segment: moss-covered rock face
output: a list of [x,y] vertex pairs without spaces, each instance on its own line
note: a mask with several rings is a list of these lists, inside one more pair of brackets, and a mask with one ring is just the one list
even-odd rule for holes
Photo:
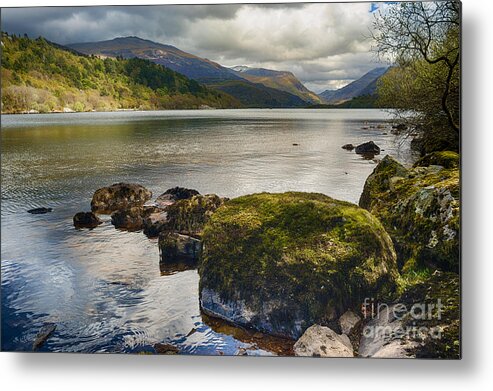
[[350,307],[358,307],[364,297],[382,297],[394,290],[397,274],[396,257],[391,240],[379,221],[366,211],[350,203],[335,200],[322,194],[289,192],[281,194],[262,193],[245,196],[228,201],[214,213],[204,229],[202,254],[199,266],[201,307],[208,314],[277,335],[298,338],[306,328],[314,324],[327,324]]
[[188,199],[182,199],[167,207],[167,230],[173,231],[187,235],[200,237],[205,224],[207,222],[214,211],[223,204],[225,199],[213,194],[206,195],[195,195]]
[[424,156],[417,161],[414,165],[414,167],[426,167],[432,165],[437,165],[442,166],[447,169],[459,168],[460,163],[460,157],[458,153],[451,151],[440,151],[438,152],[434,152]]
[[407,170],[390,156],[386,156],[377,166],[366,182],[359,204],[379,218],[394,242],[398,257],[398,265],[405,270],[426,266],[452,271],[458,271],[460,254],[459,245],[459,208],[460,204],[459,169],[452,164],[447,168],[438,165],[420,166]]

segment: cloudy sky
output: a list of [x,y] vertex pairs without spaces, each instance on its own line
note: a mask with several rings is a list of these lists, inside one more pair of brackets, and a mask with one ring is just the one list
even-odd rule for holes
[[2,30],[10,33],[27,34],[32,37],[42,36],[61,44],[96,41],[131,35],[175,46],[187,52],[216,61],[225,66],[244,65],[291,71],[309,88],[316,92],[340,87],[361,76],[366,72],[379,65],[370,51],[371,43],[368,38],[376,5],[371,3],[331,3],[325,4],[213,5],[147,6],[12,8],[2,8]]

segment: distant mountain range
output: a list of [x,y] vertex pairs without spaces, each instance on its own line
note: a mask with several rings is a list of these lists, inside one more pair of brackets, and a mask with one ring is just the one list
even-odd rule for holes
[[314,104],[322,103],[322,99],[313,92],[307,89],[296,77],[293,73],[286,71],[279,71],[260,68],[252,68],[245,66],[235,66],[237,67],[230,68],[239,76],[254,83],[259,83],[265,86],[269,87],[290,93],[299,97],[306,102]]
[[85,43],[77,43],[66,45],[70,48],[86,55],[95,55],[103,57],[143,58],[164,66],[199,82],[229,94],[240,101],[245,107],[302,107],[310,103],[320,101],[317,95],[307,89],[295,76],[288,72],[283,72],[264,70],[270,72],[270,76],[253,74],[224,67],[217,63],[183,51],[173,46],[158,43],[136,37],[124,37],[105,41]]
[[388,71],[388,67],[378,67],[368,72],[360,78],[341,88],[336,90],[327,90],[319,94],[319,95],[326,104],[340,104],[361,96],[371,96],[375,94],[378,80]]

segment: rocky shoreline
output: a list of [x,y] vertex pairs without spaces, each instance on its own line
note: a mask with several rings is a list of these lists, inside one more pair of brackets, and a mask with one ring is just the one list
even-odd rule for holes
[[[439,152],[423,157],[410,170],[388,155],[381,160],[367,180],[358,205],[336,200],[321,194],[293,192],[278,194],[265,193],[248,195],[229,200],[213,194],[202,195],[196,190],[177,187],[168,190],[153,200],[149,190],[138,184],[119,183],[96,190],[91,202],[91,211],[76,213],[73,223],[77,229],[96,229],[101,222],[98,215],[108,213],[115,228],[131,231],[141,231],[149,237],[158,238],[161,270],[178,265],[187,268],[198,268],[200,306],[205,315],[222,319],[237,326],[294,341],[294,355],[330,357],[425,357],[460,358],[459,268],[460,264],[459,200],[459,155],[452,152]],[[372,153],[380,153],[376,146],[369,144]]]

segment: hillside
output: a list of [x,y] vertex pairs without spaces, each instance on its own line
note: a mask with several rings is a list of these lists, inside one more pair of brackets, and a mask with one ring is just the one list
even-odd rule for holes
[[74,51],[49,42],[43,38],[31,39],[2,33],[2,113],[10,113],[32,111],[46,112],[59,111],[102,111],[120,109],[190,109],[205,106],[220,108],[230,108],[242,106],[237,100],[224,93],[213,90],[176,72],[146,60],[136,58],[124,59],[100,58],[78,54]]
[[306,88],[296,77],[293,73],[285,71],[278,71],[261,68],[252,68],[245,66],[237,66],[237,67],[230,68],[239,76],[254,83],[259,83],[265,86],[287,92],[297,96],[306,102],[313,104],[322,103],[321,98],[311,91]]
[[240,78],[227,68],[223,67],[215,62],[192,55],[172,46],[154,42],[136,37],[120,37],[111,40],[96,42],[67,44],[67,46],[83,54],[107,57],[117,57],[130,58],[135,57],[147,59],[184,75],[202,83],[209,83],[227,80],[238,80]]
[[318,95],[323,99],[324,103],[332,104],[336,104],[351,100],[353,98],[362,96],[375,95],[377,82],[380,77],[387,72],[388,67],[382,67],[371,70],[360,78],[347,85],[344,87],[337,90],[327,90]]
[[299,107],[317,98],[312,96],[310,101],[304,98],[298,89],[281,82],[272,83],[265,80],[261,81],[252,76],[251,80],[240,73],[214,62],[183,51],[173,46],[154,42],[136,37],[119,37],[111,40],[96,42],[70,44],[69,47],[84,54],[104,57],[143,58],[164,66],[197,81],[221,91],[225,91],[247,107]]
[[308,103],[295,95],[276,89],[267,87],[261,84],[255,83],[239,79],[241,80],[234,80],[224,81],[220,83],[212,84],[209,86],[226,93],[236,98],[246,107],[253,108],[277,108],[300,107],[305,107]]

